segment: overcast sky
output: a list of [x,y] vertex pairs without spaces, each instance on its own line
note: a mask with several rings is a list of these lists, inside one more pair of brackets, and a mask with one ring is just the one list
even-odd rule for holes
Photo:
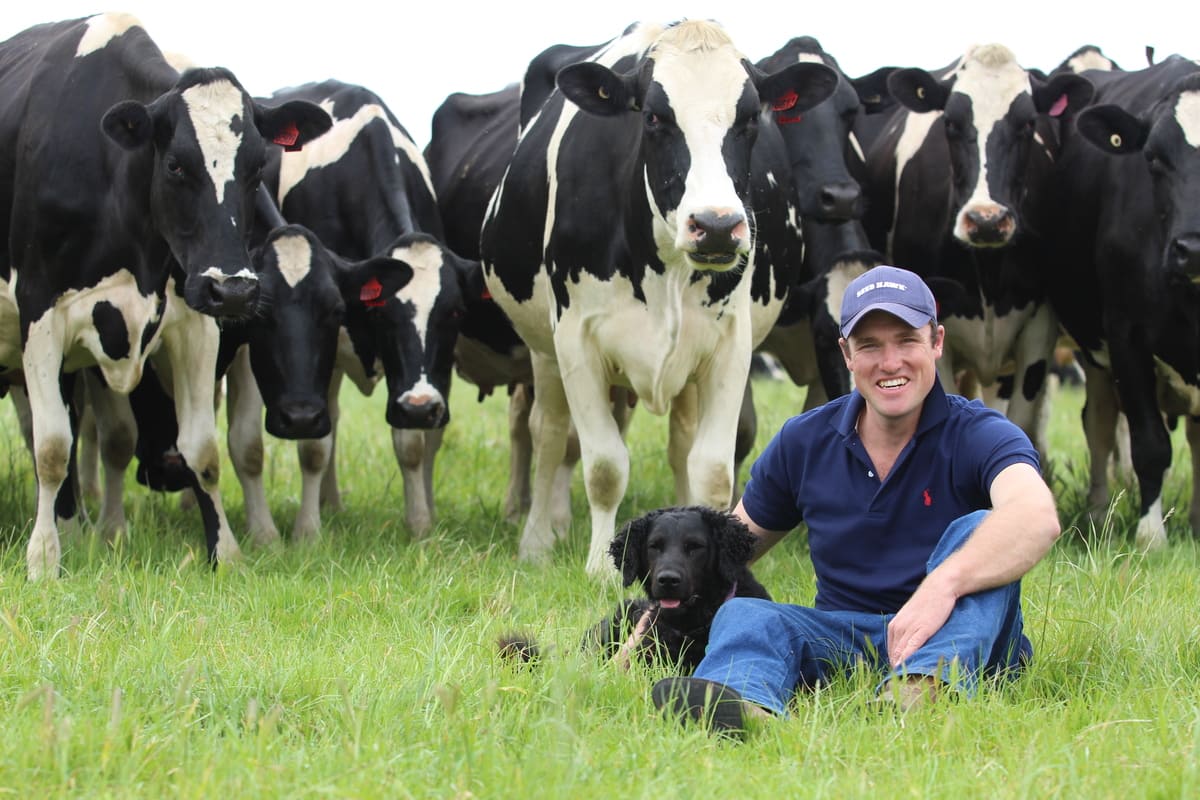
[[[1197,34],[1200,12],[1189,3],[1141,2],[1132,7],[1051,0],[1008,2],[833,0],[805,3],[753,0],[749,2],[662,2],[658,0],[542,3],[429,0],[395,3],[342,0],[327,3],[194,0],[187,2],[131,2],[111,9],[133,12],[163,49],[186,53],[197,65],[229,67],[252,94],[267,95],[279,88],[329,78],[363,84],[382,96],[421,147],[428,141],[430,119],[437,106],[453,91],[488,92],[519,80],[530,58],[552,43],[593,44],[612,38],[633,21],[708,17],[722,23],[742,52],[754,61],[771,54],[793,36],[815,35],[849,75],[861,75],[885,65],[937,68],[951,62],[971,44],[997,41],[1011,48],[1022,65],[1050,69],[1081,44],[1096,44],[1128,70],[1145,66],[1145,46],[1154,45],[1158,58],[1173,52],[1200,58]],[[37,23],[89,15],[98,9],[93,3],[48,1],[27,3],[9,2],[0,14],[0,39]]]

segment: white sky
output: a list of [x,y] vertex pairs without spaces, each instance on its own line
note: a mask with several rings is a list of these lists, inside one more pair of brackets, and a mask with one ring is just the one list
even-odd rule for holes
[[[805,4],[766,0],[680,3],[656,0],[540,3],[461,0],[421,0],[395,3],[340,0],[318,4],[298,0],[269,1],[187,0],[183,2],[131,2],[113,9],[135,13],[161,48],[186,54],[198,65],[229,67],[252,94],[267,95],[281,87],[330,78],[363,84],[382,96],[421,147],[427,143],[433,110],[453,91],[488,92],[520,79],[530,58],[552,43],[595,44],[614,37],[632,21],[712,18],[722,22],[744,54],[754,61],[772,53],[795,35],[815,35],[849,75],[862,75],[884,65],[936,68],[949,63],[973,43],[999,42],[1010,47],[1024,66],[1051,69],[1079,45],[1095,43],[1127,70],[1145,66],[1145,45],[1155,45],[1157,59],[1174,52],[1200,58],[1200,46],[1195,39],[1200,13],[1188,3],[1147,0],[1134,7],[1063,0],[955,1],[822,0]],[[0,16],[0,39],[34,24],[96,13],[93,2],[50,1],[7,4]]]

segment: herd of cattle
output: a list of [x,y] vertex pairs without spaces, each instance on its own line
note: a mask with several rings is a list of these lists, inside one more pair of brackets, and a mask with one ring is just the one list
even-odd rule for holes
[[[1177,56],[1128,72],[1085,46],[1048,73],[1021,67],[1003,45],[975,46],[942,70],[888,68],[850,79],[812,37],[794,38],[775,54],[751,64],[714,22],[634,26],[601,46],[553,46],[534,58],[520,83],[488,95],[452,94],[437,112],[424,154],[373,92],[331,80],[251,98],[227,69],[176,68],[131,16],[111,14],[33,27],[0,44],[0,293],[0,374],[18,409],[37,469],[37,512],[26,555],[31,579],[58,575],[58,520],[76,513],[76,441],[84,479],[104,463],[100,527],[108,534],[123,528],[122,477],[136,454],[142,483],[196,493],[211,561],[238,555],[219,495],[215,388],[228,380],[229,454],[243,487],[249,532],[256,543],[279,539],[262,487],[262,416],[271,435],[301,440],[302,500],[292,537],[315,536],[321,504],[338,502],[333,454],[342,376],[368,394],[382,376],[409,527],[418,535],[433,524],[433,464],[448,420],[451,370],[486,392],[510,387],[513,458],[506,510],[528,513],[518,552],[539,559],[567,531],[570,470],[581,459],[592,528],[587,570],[603,572],[630,470],[623,425],[633,401],[669,418],[668,454],[679,502],[727,507],[755,431],[748,372],[755,347],[775,353],[812,403],[849,391],[835,322],[844,284],[878,262],[904,265],[928,278],[949,334],[940,376],[949,386],[971,376],[1045,452],[1042,408],[1052,351],[1064,330],[1077,344],[1088,376],[1084,426],[1093,465],[1089,501],[1103,505],[1118,412],[1126,414],[1141,503],[1138,544],[1163,545],[1161,487],[1172,454],[1164,417],[1200,415],[1200,64]],[[1189,518],[1200,532],[1200,503]]]

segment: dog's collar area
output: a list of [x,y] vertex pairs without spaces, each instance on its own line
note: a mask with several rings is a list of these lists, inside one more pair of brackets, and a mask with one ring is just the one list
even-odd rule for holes
[[727,602],[735,597],[737,592],[738,584],[736,579],[732,584],[732,585],[728,594],[725,599],[725,602]]

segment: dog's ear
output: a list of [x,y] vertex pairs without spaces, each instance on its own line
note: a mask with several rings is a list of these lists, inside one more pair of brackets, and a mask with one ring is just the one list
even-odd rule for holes
[[700,512],[716,543],[718,571],[722,578],[732,584],[754,555],[756,538],[742,522],[730,513],[706,508],[701,508]]
[[609,553],[615,566],[622,574],[623,585],[627,587],[645,577],[647,568],[645,562],[645,542],[654,521],[659,512],[650,512],[627,523],[618,533],[610,544]]

